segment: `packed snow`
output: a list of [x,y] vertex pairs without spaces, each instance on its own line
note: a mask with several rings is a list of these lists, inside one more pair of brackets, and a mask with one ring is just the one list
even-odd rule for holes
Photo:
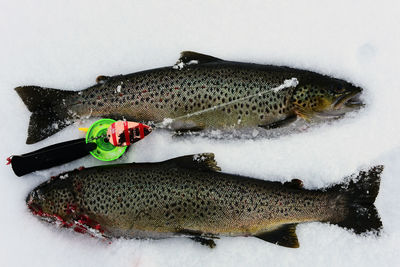
[[26,1],[2,1],[0,3],[0,44],[1,132],[1,155],[4,160],[10,155],[26,153],[54,143],[82,137],[78,127],[90,126],[90,120],[69,127],[42,142],[32,145],[25,145],[30,113],[12,88],[22,85],[35,85],[76,91],[93,85],[97,76],[124,74],[162,66],[173,66],[182,50],[191,50],[230,60],[268,64],[275,64],[311,70],[346,80],[364,88],[362,99],[367,104],[363,110],[347,115],[344,119],[307,129],[302,132],[273,139],[210,139],[199,136],[187,138],[173,137],[168,130],[155,131],[133,147],[119,162],[155,162],[182,155],[213,151],[223,171],[267,180],[287,181],[293,178],[302,179],[306,188],[319,188],[340,182],[344,177],[374,164],[385,164],[380,192],[375,203],[385,226],[380,236],[368,235],[359,236],[337,226],[320,223],[301,224],[296,228],[301,248],[291,250],[250,237],[224,238],[216,240],[217,248],[210,249],[186,238],[176,238],[157,240],[115,240],[111,243],[50,225],[33,216],[26,207],[25,198],[30,190],[53,175],[82,166],[103,165],[91,156],[53,169],[37,172],[20,178],[16,177],[9,166],[2,165],[0,183],[1,219],[0,266],[225,266],[399,266],[398,250],[400,211],[399,197],[400,179],[400,104],[400,59],[399,55],[400,39],[399,1],[274,1],[152,1],[52,1],[48,0]]

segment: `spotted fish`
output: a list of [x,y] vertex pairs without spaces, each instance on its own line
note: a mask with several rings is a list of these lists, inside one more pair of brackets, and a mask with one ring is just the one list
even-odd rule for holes
[[345,81],[308,71],[278,66],[253,64],[227,61],[214,57],[193,52],[183,52],[177,64],[172,67],[166,67],[113,77],[101,76],[97,77],[97,84],[81,91],[68,91],[32,86],[22,86],[15,89],[32,113],[29,125],[27,143],[35,143],[55,133],[70,124],[83,118],[96,117],[133,120],[146,123],[153,122],[158,126],[180,131],[189,130],[193,131],[205,129],[238,129],[259,127],[274,128],[289,124],[299,117],[308,121],[317,115],[327,115],[338,116],[362,105],[355,97],[363,90]]
[[220,172],[213,154],[198,154],[181,157],[158,163],[137,163],[97,167],[68,172],[40,185],[27,196],[27,204],[33,213],[48,221],[67,227],[72,227],[79,232],[87,232],[105,237],[148,238],[164,238],[174,236],[186,236],[212,247],[216,245],[213,239],[223,236],[253,236],[269,242],[288,247],[299,247],[295,231],[296,225],[300,223],[317,221],[335,224],[353,230],[356,234],[368,231],[378,231],[383,226],[373,203],[378,193],[382,166],[377,166],[359,173],[358,177],[353,176],[345,183],[320,190],[303,189],[301,180],[284,183],[259,180]]

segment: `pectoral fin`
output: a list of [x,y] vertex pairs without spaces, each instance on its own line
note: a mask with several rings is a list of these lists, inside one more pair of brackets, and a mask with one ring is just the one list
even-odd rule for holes
[[298,224],[285,224],[287,225],[283,225],[278,228],[274,230],[263,233],[255,236],[256,237],[268,242],[270,242],[281,246],[293,248],[298,248],[299,244],[295,230],[296,230],[296,225]]
[[271,123],[267,125],[260,125],[258,126],[267,129],[273,129],[283,127],[288,125],[296,121],[297,119],[297,118],[296,114],[293,115],[288,117],[282,120]]
[[302,108],[298,107],[299,108],[296,108],[294,112],[295,112],[297,116],[303,118],[305,121],[310,122],[312,117],[312,112]]

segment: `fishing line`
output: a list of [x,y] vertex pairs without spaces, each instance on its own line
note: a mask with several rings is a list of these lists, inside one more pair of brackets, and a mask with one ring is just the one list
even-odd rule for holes
[[297,86],[299,82],[298,82],[297,78],[293,78],[285,80],[281,85],[280,85],[276,87],[267,89],[263,91],[250,95],[224,103],[216,105],[206,109],[187,114],[174,118],[165,118],[162,122],[154,124],[153,126],[160,128],[168,128],[168,126],[172,123],[177,120],[188,118],[218,109],[247,99],[257,96],[261,96],[272,91],[276,93],[283,89]]

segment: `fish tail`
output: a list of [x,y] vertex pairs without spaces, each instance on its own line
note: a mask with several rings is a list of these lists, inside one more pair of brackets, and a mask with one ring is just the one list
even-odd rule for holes
[[28,144],[32,144],[40,141],[54,134],[70,124],[71,124],[69,112],[65,100],[71,96],[76,94],[76,92],[33,86],[21,86],[21,87],[14,88],[28,109],[28,110],[32,112],[30,119],[28,131],[28,136],[26,142]]
[[356,178],[355,175],[349,177],[350,181],[340,184],[328,189],[328,191],[338,192],[343,197],[341,202],[343,202],[345,214],[339,221],[332,220],[331,222],[345,228],[351,229],[358,234],[371,231],[378,233],[382,227],[382,223],[374,203],[379,191],[380,181],[380,177],[383,170],[383,165],[378,165],[366,170],[360,171]]

